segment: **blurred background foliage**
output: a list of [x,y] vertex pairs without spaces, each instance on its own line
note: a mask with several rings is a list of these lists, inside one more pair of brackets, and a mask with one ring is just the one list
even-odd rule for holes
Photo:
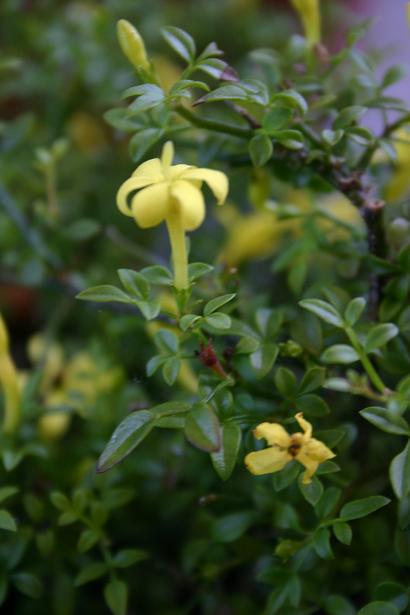
[[[164,231],[144,233],[121,216],[114,205],[116,190],[137,164],[130,159],[127,134],[104,121],[104,113],[118,105],[121,91],[134,84],[135,75],[121,54],[114,31],[117,20],[123,17],[138,26],[166,90],[177,80],[182,68],[160,37],[160,27],[171,24],[189,30],[201,49],[214,39],[225,52],[225,59],[245,78],[256,70],[248,53],[257,48],[282,54],[299,25],[287,2],[237,0],[58,2],[43,0],[2,0],[0,7],[0,246],[0,309],[8,324],[14,357],[26,394],[23,425],[17,441],[2,441],[3,476],[0,497],[11,508],[12,518],[0,514],[2,527],[12,530],[15,518],[19,532],[3,530],[0,548],[0,598],[4,612],[22,615],[49,612],[59,615],[103,613],[102,587],[114,613],[124,613],[123,581],[129,586],[129,613],[235,615],[262,613],[269,595],[267,612],[348,614],[372,600],[391,600],[403,612],[408,603],[404,566],[410,566],[409,499],[399,505],[399,529],[393,532],[396,511],[356,522],[352,548],[334,544],[337,566],[303,551],[294,569],[283,566],[294,552],[295,535],[314,521],[314,511],[293,483],[283,500],[281,486],[253,479],[240,464],[228,483],[220,482],[206,456],[187,446],[179,432],[157,430],[128,460],[108,474],[96,475],[95,462],[116,425],[131,410],[170,400],[170,389],[158,376],[147,378],[144,366],[153,353],[153,330],[126,308],[111,310],[75,302],[74,295],[88,285],[114,281],[116,269],[166,263],[168,248]],[[218,265],[217,290],[236,291],[241,271],[242,315],[245,320],[273,301],[287,309],[284,362],[302,376],[295,361],[301,345],[318,358],[323,344],[319,321],[290,307],[303,289],[347,284],[350,297],[362,292],[368,270],[363,265],[366,242],[364,222],[349,201],[310,177],[296,176],[288,168],[272,176],[264,169],[236,166],[230,170],[230,204],[216,213],[214,207],[204,229],[192,242],[193,258]],[[358,411],[351,395],[328,390],[325,404],[332,407],[333,420],[325,419],[323,427],[334,430],[338,420],[347,433],[339,451],[349,478],[334,479],[333,488],[346,487],[358,498],[389,490],[384,466],[399,451],[395,437],[380,438],[367,423],[359,429],[346,410]],[[387,215],[389,251],[394,257],[408,244],[410,210],[408,200],[409,147],[400,133],[396,155],[388,142],[378,154],[373,172],[377,182],[387,181],[385,196],[392,205]],[[410,367],[407,271],[405,289],[395,290],[405,338],[381,362],[390,378],[405,376]],[[335,51],[355,18],[354,3],[323,2],[325,42]],[[261,417],[282,402],[265,381],[263,395],[252,374],[248,390],[238,393],[237,410],[247,416],[254,408],[251,393],[258,388],[257,411]],[[196,143],[182,137],[179,143],[187,158],[205,164],[222,150],[219,136]],[[176,398],[189,398],[195,373],[181,374]],[[267,79],[279,79],[275,63],[266,66]],[[286,216],[286,206],[297,207],[303,219]],[[354,71],[370,72],[359,54]],[[347,84],[352,76],[347,69],[334,81]],[[332,299],[345,303],[344,289],[333,292]],[[306,607],[291,601],[302,589]],[[122,581],[107,589],[115,571]],[[220,406],[231,404],[229,395],[221,395]],[[245,446],[252,449],[252,435],[245,436]],[[216,287],[205,283],[205,292],[212,294]],[[376,61],[381,51],[368,54]],[[160,150],[154,144],[149,157]]]

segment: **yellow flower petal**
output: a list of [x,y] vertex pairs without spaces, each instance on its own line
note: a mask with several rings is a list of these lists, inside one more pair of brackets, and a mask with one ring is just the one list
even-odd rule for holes
[[205,206],[202,194],[198,188],[188,181],[178,180],[171,183],[171,194],[178,202],[180,206],[182,223],[184,230],[191,231],[199,227],[203,221],[205,216]]
[[160,158],[154,158],[143,163],[137,167],[134,171],[132,175],[134,177],[145,177],[150,179],[153,183],[165,180],[162,170],[162,164]]
[[332,458],[336,455],[325,445],[317,439],[311,438],[307,443],[303,445],[296,458],[301,464],[305,466],[306,470],[303,476],[303,483],[307,484],[311,482],[312,477],[316,471],[320,463]]
[[116,198],[117,206],[121,213],[128,216],[132,217],[133,213],[127,201],[129,195],[134,191],[147,186],[155,182],[151,178],[147,177],[137,177],[133,176],[122,184],[117,193]]
[[336,456],[325,444],[315,438],[311,438],[302,448],[302,452],[307,455],[311,459],[320,463]]
[[303,418],[303,414],[298,412],[295,416],[295,418],[304,432],[304,439],[308,441],[311,437],[312,433],[312,425],[307,421]]
[[[179,178],[183,179],[181,176],[189,169],[195,168],[190,165],[184,164],[178,164],[170,167],[169,172],[169,178],[172,180],[179,179]],[[200,184],[202,182],[198,182],[200,186]]]
[[297,461],[299,461],[306,469],[303,475],[302,482],[305,484],[309,484],[319,465],[319,462],[312,459],[302,451],[296,456]]
[[282,450],[278,448],[269,447],[263,450],[249,453],[245,458],[244,462],[248,470],[255,475],[260,475],[275,472],[281,470],[291,459],[291,457],[286,450]]
[[258,439],[264,438],[269,445],[275,445],[282,448],[286,449],[290,446],[291,440],[289,435],[286,431],[280,424],[264,422],[256,427],[254,431],[254,436]]
[[219,204],[223,204],[227,197],[229,186],[227,176],[220,171],[203,168],[192,168],[184,173],[182,178],[185,180],[196,180],[205,181],[215,196]]
[[164,172],[170,168],[171,167],[174,156],[174,147],[173,142],[169,141],[164,144],[162,151],[161,157],[161,161]]
[[131,205],[133,215],[138,225],[142,228],[149,228],[160,224],[165,218],[167,214],[169,201],[168,186],[166,182],[162,182],[150,186],[141,190],[133,197]]

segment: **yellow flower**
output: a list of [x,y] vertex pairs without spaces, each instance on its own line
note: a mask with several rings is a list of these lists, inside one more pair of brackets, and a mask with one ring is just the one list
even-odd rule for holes
[[303,25],[305,36],[311,46],[320,42],[321,38],[321,18],[319,0],[291,0],[292,5],[298,13]]
[[[122,214],[132,217],[141,228],[150,228],[166,221],[170,238],[174,270],[174,284],[177,289],[188,289],[188,265],[184,231],[192,231],[200,226],[205,216],[205,206],[201,191],[202,181],[205,181],[213,192],[219,205],[225,201],[228,190],[228,180],[225,174],[219,171],[182,164],[172,165],[174,150],[172,142],[167,142],[163,147],[161,159],[157,158],[143,163],[136,169],[131,177],[123,183],[117,194],[117,205]],[[136,192],[128,205],[128,196]]]
[[3,429],[5,433],[12,433],[17,426],[20,418],[21,392],[17,370],[11,357],[9,350],[9,339],[7,329],[4,321],[0,313],[0,384],[4,393],[4,410]]
[[263,450],[249,453],[245,458],[245,463],[249,471],[256,475],[260,475],[279,471],[284,468],[286,464],[295,459],[306,468],[303,477],[303,484],[309,484],[320,463],[335,457],[334,453],[320,441],[312,437],[312,425],[304,419],[302,413],[298,413],[295,417],[304,433],[298,432],[290,435],[280,424],[263,422],[255,429],[254,434],[257,439],[264,438],[270,446]]
[[147,55],[144,42],[141,36],[135,27],[129,22],[126,20],[122,19],[117,22],[117,33],[120,46],[124,54],[137,70],[142,69],[148,71],[150,68],[150,64]]
[[[397,157],[394,166],[394,171],[390,180],[388,181],[384,191],[384,196],[388,202],[392,202],[397,201],[405,197],[408,193],[410,189],[410,125],[406,125],[397,131],[392,135],[394,140],[393,144],[395,148]],[[379,159],[387,159],[382,155]]]

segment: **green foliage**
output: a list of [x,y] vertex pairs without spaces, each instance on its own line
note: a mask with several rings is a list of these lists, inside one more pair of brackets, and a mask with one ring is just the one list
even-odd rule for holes
[[[410,307],[408,109],[388,88],[403,77],[400,65],[378,71],[382,50],[369,53],[359,43],[369,24],[353,26],[336,54],[325,48],[331,31],[349,28],[336,2],[322,3],[326,26],[324,43],[314,45],[295,31],[289,9],[232,0],[142,3],[33,3],[16,12],[13,0],[5,0],[0,9],[3,36],[0,165],[1,315],[9,329],[11,355],[0,331],[0,444],[3,478],[0,490],[0,603],[4,612],[56,614],[188,613],[374,615],[405,613],[409,607],[410,525]],[[127,177],[150,179],[150,170],[132,176],[135,166],[161,156],[162,145],[171,139],[175,146],[175,164],[221,171],[229,178],[228,202],[219,210],[203,180],[206,224],[187,238],[189,288],[174,289],[174,263],[162,229],[142,229],[115,209],[115,194]],[[127,64],[115,40],[115,26],[124,13],[139,30],[149,59],[139,71]],[[267,474],[253,476],[247,455],[264,451]],[[256,427],[278,423],[290,435],[264,440]],[[317,462],[310,483],[305,474],[306,458]],[[7,415],[17,409],[16,428],[7,429]],[[379,110],[380,124],[369,128],[368,116]],[[321,457],[319,441],[336,455]],[[299,426],[300,412],[312,428]],[[270,472],[276,455],[286,455]],[[133,191],[127,204],[137,207]],[[167,169],[157,183],[168,181]]]

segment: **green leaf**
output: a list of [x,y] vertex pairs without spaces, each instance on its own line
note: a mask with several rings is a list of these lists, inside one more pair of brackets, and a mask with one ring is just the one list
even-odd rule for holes
[[345,597],[337,595],[329,595],[324,600],[324,607],[325,605],[327,615],[356,615],[356,611],[351,604]]
[[148,377],[150,377],[166,362],[167,358],[165,355],[155,355],[147,362],[146,367],[146,372]]
[[6,530],[9,531],[16,532],[17,530],[16,522],[15,521],[11,514],[6,510],[1,508],[0,513],[0,529]]
[[148,282],[154,285],[158,285],[173,286],[173,278],[171,272],[166,268],[162,266],[158,265],[154,265],[143,268],[140,273]]
[[229,293],[231,294],[226,294],[215,298],[209,301],[205,306],[203,312],[204,316],[208,316],[214,312],[218,310],[236,297],[236,293]]
[[391,462],[389,471],[391,484],[396,495],[399,499],[406,497],[410,492],[410,439],[403,450],[403,451],[396,456]]
[[104,575],[108,572],[108,568],[106,564],[102,562],[93,562],[85,567],[79,572],[75,578],[74,583],[76,587],[78,587],[96,579]]
[[361,518],[366,516],[389,504],[391,500],[382,496],[371,496],[369,497],[360,499],[349,502],[342,507],[340,514],[340,519],[344,521],[348,521]]
[[334,556],[330,544],[330,531],[324,527],[320,527],[314,532],[313,537],[313,547],[318,556],[323,559],[330,559]]
[[221,479],[225,481],[230,477],[234,469],[236,462],[241,442],[242,435],[240,427],[235,422],[224,422],[220,428],[220,440],[221,444],[219,450],[211,453],[211,460],[214,468]]
[[326,402],[320,397],[316,395],[312,394],[308,394],[297,398],[295,402],[296,409],[301,412],[310,416],[314,416],[318,417],[323,416],[330,413],[330,410]]
[[333,532],[338,541],[346,545],[350,545],[352,538],[352,532],[351,528],[349,524],[343,521],[337,521],[333,523]]
[[[228,85],[222,86],[212,91],[208,94],[201,98],[201,102],[206,102],[204,103],[223,101],[229,100],[238,102],[248,100],[248,94],[244,88],[237,84]],[[200,66],[203,70],[204,65]]]
[[250,336],[243,336],[239,341],[235,348],[235,354],[251,354],[255,352],[259,349],[260,345],[260,341],[254,337]]
[[360,411],[360,415],[372,424],[385,432],[400,435],[409,435],[410,428],[406,420],[400,416],[383,407],[369,407]]
[[188,412],[191,408],[192,404],[180,401],[170,401],[172,402],[167,402],[154,406],[150,408],[150,412],[157,417],[173,416],[174,415]]
[[178,376],[180,370],[181,364],[181,360],[177,357],[169,357],[165,362],[162,367],[162,374],[166,383],[170,386],[174,384]]
[[252,511],[246,511],[242,512],[235,512],[221,517],[214,522],[213,531],[213,536],[214,540],[224,543],[228,543],[233,542],[238,539],[243,535],[253,522],[255,518],[255,513]]
[[272,101],[275,103],[279,103],[286,107],[292,107],[298,109],[301,114],[305,114],[308,110],[308,106],[306,101],[302,95],[294,90],[286,90],[286,91],[276,94],[272,97]]
[[333,129],[338,129],[345,128],[356,122],[365,114],[368,108],[357,105],[353,106],[346,107],[339,113],[336,119],[333,124]]
[[99,532],[93,529],[87,528],[81,534],[78,541],[77,548],[80,553],[84,553],[93,547],[100,540],[101,536]]
[[[140,131],[133,135],[129,142],[128,147],[131,159],[135,162],[138,163],[145,155],[164,135],[164,130],[161,128],[146,128]],[[140,99],[140,104],[145,100],[144,98]]]
[[193,314],[186,314],[180,319],[179,324],[182,331],[186,331],[192,327],[201,320],[201,317],[197,315]]
[[358,354],[354,348],[348,345],[344,344],[336,344],[326,349],[321,356],[321,360],[326,363],[331,364],[348,364],[353,363],[359,360],[360,358]]
[[25,572],[19,572],[13,575],[12,579],[15,586],[19,592],[31,598],[36,599],[40,598],[42,594],[43,590],[43,586],[40,579],[35,575],[31,573]]
[[343,328],[344,324],[341,316],[337,310],[330,304],[322,300],[316,299],[307,299],[299,302],[299,305],[303,308],[311,312],[326,322],[334,326],[339,328]]
[[184,60],[189,64],[194,60],[196,53],[196,47],[194,39],[185,31],[177,27],[171,26],[167,26],[162,28],[161,29],[161,34],[170,47]]
[[261,167],[265,165],[271,157],[273,153],[273,146],[272,139],[268,135],[264,134],[258,134],[253,137],[249,143],[249,151],[252,162],[255,167]]
[[397,335],[399,331],[396,325],[389,323],[385,323],[376,326],[370,330],[366,337],[364,345],[365,351],[368,353],[372,351],[385,345],[386,344]]
[[189,263],[188,268],[189,282],[194,282],[198,279],[206,275],[214,270],[214,267],[206,263],[199,262],[195,263]]
[[313,476],[312,481],[307,484],[303,483],[303,473],[299,477],[299,487],[301,492],[303,496],[312,506],[316,506],[322,496],[323,492],[323,486],[320,480],[315,476]]
[[231,319],[228,315],[221,312],[216,312],[204,318],[205,322],[210,326],[216,329],[229,329],[231,325]]
[[179,344],[178,336],[173,332],[169,330],[165,329],[161,329],[155,334],[154,339],[155,343],[159,349],[163,352],[167,354],[174,354],[178,352]]
[[138,562],[146,560],[148,556],[147,552],[141,549],[125,549],[118,552],[113,556],[112,561],[113,565],[118,568],[125,568],[130,566]]
[[295,393],[297,389],[297,383],[296,378],[293,372],[285,367],[280,367],[275,370],[274,380],[276,387],[283,397],[287,398],[291,398]]
[[126,615],[127,609],[128,596],[128,592],[127,585],[123,582],[114,578],[105,585],[104,590],[104,596],[106,603],[114,615]]
[[267,113],[263,119],[262,126],[264,130],[268,133],[273,130],[274,131],[278,130],[282,128],[289,123],[292,117],[292,111],[287,107],[278,106],[273,108]]
[[96,221],[92,219],[82,218],[72,223],[63,229],[63,234],[70,239],[76,241],[84,241],[94,236],[100,231],[101,225]]
[[325,381],[325,376],[326,372],[324,368],[316,366],[311,368],[306,371],[298,388],[297,393],[300,395],[308,393],[317,389],[323,386]]
[[140,310],[142,314],[146,320],[151,320],[157,317],[160,311],[161,307],[158,301],[154,299],[148,301],[143,301],[135,300],[135,303]]
[[324,519],[330,516],[339,501],[341,494],[341,490],[336,487],[330,487],[324,491],[319,501],[315,507],[315,512],[319,519]]
[[140,443],[150,432],[154,426],[154,414],[148,411],[143,410],[132,413],[124,419],[115,430],[111,438],[99,459],[97,465],[97,471],[101,473],[106,471],[121,461],[135,449]]
[[386,581],[379,584],[376,588],[374,592],[374,597],[378,600],[383,601],[387,601],[395,605],[401,612],[405,610],[409,603],[409,596],[407,588],[399,583]]
[[119,269],[118,272],[119,277],[125,289],[130,295],[134,295],[139,299],[148,299],[150,294],[150,286],[145,277],[141,274],[135,271],[128,269]]
[[302,467],[299,463],[293,460],[284,467],[281,471],[274,473],[273,478],[273,484],[275,491],[279,492],[286,488],[296,480],[299,475],[301,471]]
[[5,486],[0,488],[0,502],[4,501],[5,500],[19,492],[18,488],[14,486]]
[[382,601],[375,601],[370,603],[358,611],[357,615],[399,615],[399,611],[397,607],[388,602]]
[[85,289],[75,296],[78,299],[99,302],[117,302],[129,304],[133,303],[131,297],[115,286],[109,285],[101,285]]
[[344,131],[342,130],[338,130],[324,129],[321,134],[322,138],[326,145],[332,147],[338,143],[344,135]]
[[185,426],[185,434],[188,441],[196,447],[206,452],[214,452],[219,451],[221,444],[220,431],[220,427],[218,419],[215,413],[209,406],[204,403],[196,403],[193,407],[187,414]]
[[363,297],[358,297],[351,300],[347,306],[345,310],[344,316],[346,321],[348,325],[353,326],[360,318],[366,306],[366,301]]
[[[127,111],[129,116],[146,111],[156,106],[164,100],[165,94],[163,90],[158,86],[154,84],[144,84],[132,87],[125,91],[123,97],[126,98],[130,96],[138,96],[129,106]],[[147,129],[150,130],[158,130],[156,129]]]
[[279,353],[279,348],[276,344],[265,342],[260,344],[259,348],[250,355],[251,364],[257,375],[260,378],[264,377],[272,368],[276,360]]

